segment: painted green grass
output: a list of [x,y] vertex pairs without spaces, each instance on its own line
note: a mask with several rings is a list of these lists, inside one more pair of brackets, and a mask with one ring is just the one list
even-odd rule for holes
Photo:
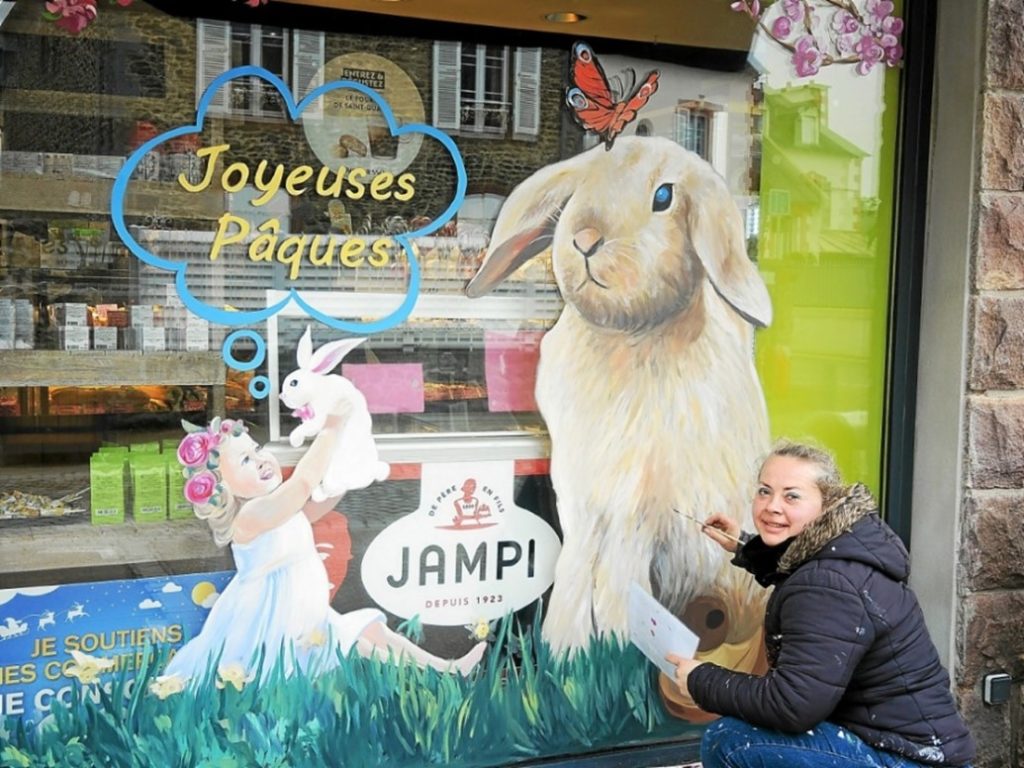
[[264,684],[219,689],[211,676],[196,688],[163,700],[148,692],[148,683],[163,666],[163,652],[149,667],[116,676],[108,694],[96,688],[66,708],[56,709],[45,724],[30,731],[11,718],[6,723],[0,754],[2,768],[113,766],[129,768],[358,767],[456,766],[463,768],[504,765],[538,756],[579,754],[626,744],[679,738],[700,732],[666,715],[659,701],[651,665],[634,648],[610,639],[599,641],[570,660],[553,657],[536,630],[510,633],[508,622],[502,626],[479,671],[469,680],[415,667],[346,656],[332,672],[315,678],[285,676],[276,668]]

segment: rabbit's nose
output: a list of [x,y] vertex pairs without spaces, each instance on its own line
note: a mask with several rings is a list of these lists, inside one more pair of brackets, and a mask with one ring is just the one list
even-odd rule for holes
[[576,249],[586,258],[590,258],[600,247],[603,243],[603,237],[600,231],[595,228],[589,227],[575,232],[573,243]]

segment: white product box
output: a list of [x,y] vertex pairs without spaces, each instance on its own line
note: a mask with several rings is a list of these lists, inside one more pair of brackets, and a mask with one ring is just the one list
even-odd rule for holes
[[141,347],[144,352],[165,351],[167,346],[165,329],[149,326],[137,330],[141,335]]
[[64,350],[90,350],[90,329],[85,325],[65,325],[58,328],[58,335],[59,347]]
[[98,350],[116,350],[118,347],[118,329],[115,327],[106,327],[98,326],[93,328],[93,349]]
[[153,305],[133,305],[131,308],[131,325],[136,328],[143,327],[149,327],[153,326]]

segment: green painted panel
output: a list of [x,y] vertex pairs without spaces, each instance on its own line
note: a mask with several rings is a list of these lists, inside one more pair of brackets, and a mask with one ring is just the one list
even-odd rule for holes
[[773,301],[774,323],[757,335],[757,364],[766,396],[773,436],[819,441],[834,451],[845,477],[864,481],[878,493],[882,467],[890,280],[892,268],[898,73],[891,70],[882,78],[859,78],[848,70],[838,73],[823,71],[816,79],[765,87],[763,105],[763,149],[760,185],[760,231],[754,248]]

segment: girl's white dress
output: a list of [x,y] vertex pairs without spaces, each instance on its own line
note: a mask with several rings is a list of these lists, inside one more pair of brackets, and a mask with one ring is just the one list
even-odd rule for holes
[[202,678],[212,666],[222,670],[227,665],[240,665],[249,677],[255,674],[257,665],[263,655],[261,678],[265,678],[280,663],[288,676],[294,672],[315,673],[336,665],[338,653],[347,654],[361,633],[374,622],[386,622],[383,612],[373,608],[361,609],[344,614],[334,611],[329,604],[329,587],[325,568],[316,549],[309,520],[301,512],[247,544],[231,544],[237,571],[214,604],[200,633],[181,648],[168,664],[164,677]]

